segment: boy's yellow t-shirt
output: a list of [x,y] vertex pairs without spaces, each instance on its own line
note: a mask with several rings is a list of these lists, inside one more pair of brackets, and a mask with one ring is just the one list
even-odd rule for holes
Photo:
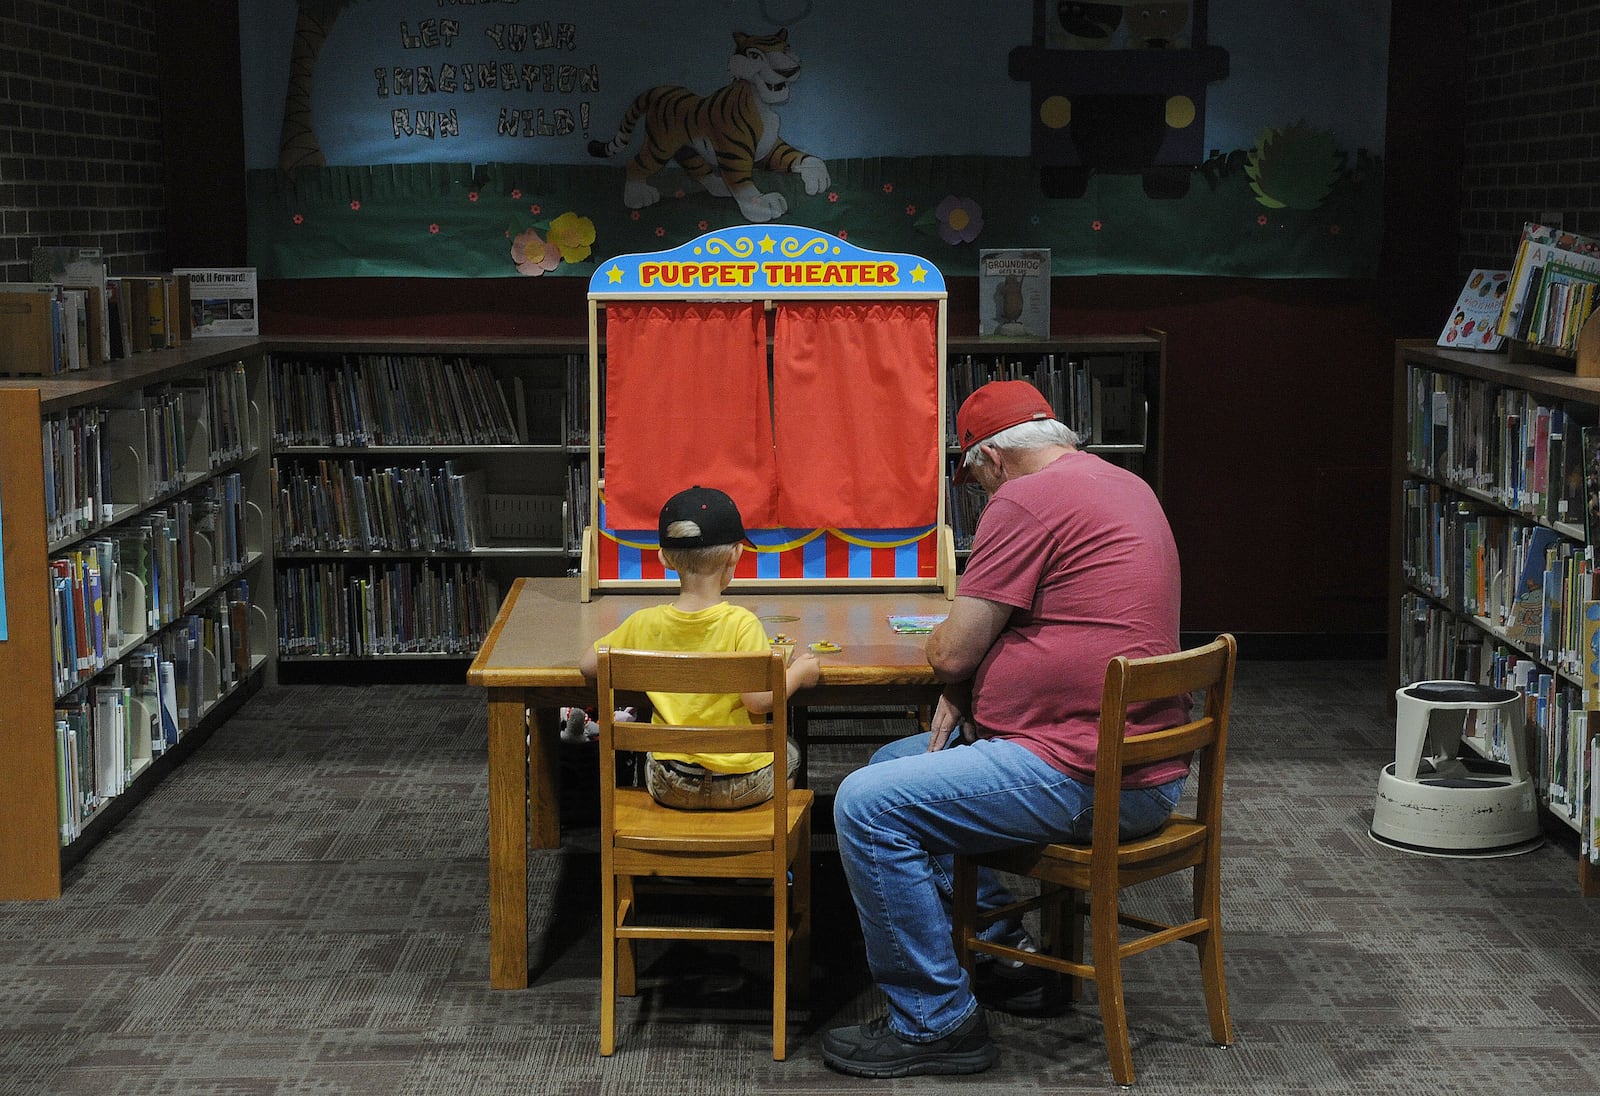
[[[771,648],[764,626],[750,610],[725,602],[694,612],[685,612],[667,604],[643,608],[630,615],[621,625],[596,641],[595,645],[651,651],[768,652]],[[725,725],[763,720],[744,708],[739,694],[648,694],[654,709],[653,723]],[[709,770],[724,773],[751,773],[771,763],[771,753],[703,754],[655,752],[656,759],[698,764]]]

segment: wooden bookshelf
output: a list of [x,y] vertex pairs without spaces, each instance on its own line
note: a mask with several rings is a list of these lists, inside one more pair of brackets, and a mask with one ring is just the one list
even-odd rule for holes
[[[264,367],[257,339],[208,341],[141,355],[61,378],[0,379],[0,520],[3,524],[6,634],[0,645],[0,679],[6,682],[7,702],[0,706],[0,737],[7,749],[7,791],[0,812],[0,899],[46,899],[60,896],[64,870],[88,851],[143,795],[271,674],[272,585],[261,510],[243,545],[243,505],[232,512],[231,557],[219,558],[216,531],[187,530],[188,539],[174,542],[185,563],[169,617],[155,620],[132,612],[115,633],[106,627],[91,658],[75,664],[67,682],[53,643],[51,563],[159,513],[213,513],[211,491],[224,479],[253,503],[265,492]],[[96,796],[92,806],[65,813],[56,731],[58,710],[123,672],[135,655],[159,662],[180,626],[201,637],[248,635],[249,664],[239,669],[232,657],[246,645],[219,650],[201,643],[185,646],[184,708],[173,712],[173,741],[162,740],[160,753],[134,756],[148,727],[136,722],[132,705],[125,709],[127,757],[120,755],[114,788]],[[183,423],[187,460],[166,490],[144,491],[142,473],[151,457],[138,438],[105,455],[100,496],[64,533],[49,512],[52,471],[46,468],[46,426],[92,409],[140,416],[148,393],[162,393],[183,385],[195,421]],[[226,418],[238,451],[220,454],[212,411],[221,409],[206,381],[218,369],[242,402],[242,413]],[[219,597],[243,597],[240,579],[248,581],[251,607],[213,633],[207,619]],[[106,590],[107,599],[143,589],[135,575]],[[127,604],[145,605],[136,593]]]
[[[1578,834],[1578,884],[1583,895],[1600,894],[1600,870],[1591,858],[1595,794],[1585,778],[1585,754],[1600,733],[1600,713],[1586,710],[1585,691],[1595,690],[1595,676],[1585,656],[1581,617],[1600,589],[1589,531],[1582,438],[1585,428],[1600,429],[1600,378],[1577,375],[1572,366],[1525,360],[1524,356],[1441,349],[1428,341],[1405,341],[1395,349],[1389,660],[1392,687],[1427,678],[1471,680],[1522,688],[1546,714],[1543,724],[1530,712],[1527,754],[1541,808],[1551,823]],[[1533,600],[1516,598],[1520,577],[1528,567],[1542,576]]]
[[[470,659],[481,644],[504,591],[521,575],[562,576],[576,557],[567,533],[573,376],[587,372],[584,344],[557,340],[399,340],[284,342],[273,348],[273,468],[280,502],[274,520],[275,581],[281,592],[280,662],[286,674],[328,663]],[[348,611],[331,613],[330,602]]]
[[952,525],[958,557],[964,558],[981,508],[981,492],[968,492],[951,484],[959,453],[954,423],[961,401],[978,385],[994,380],[1024,379],[1036,384],[1051,402],[1060,420],[1081,434],[1087,450],[1133,470],[1148,481],[1159,496],[1162,489],[1162,442],[1164,431],[1165,333],[1153,330],[1138,334],[1098,336],[1069,336],[1040,339],[977,337],[947,339],[948,378],[947,411],[946,512]]

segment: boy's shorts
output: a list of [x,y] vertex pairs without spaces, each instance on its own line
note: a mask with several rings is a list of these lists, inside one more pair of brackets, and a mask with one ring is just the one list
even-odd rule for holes
[[[773,794],[773,770],[770,764],[752,772],[731,774],[717,772],[681,762],[657,760],[653,755],[647,755],[645,767],[646,788],[653,799],[665,806],[691,810],[736,810],[770,801]],[[792,779],[799,764],[799,751],[792,741],[786,746],[789,770]]]

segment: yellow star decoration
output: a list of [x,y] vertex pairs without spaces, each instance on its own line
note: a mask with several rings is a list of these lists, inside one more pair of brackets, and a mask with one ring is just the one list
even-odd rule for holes
[[920,263],[911,270],[912,280],[915,283],[921,283],[925,282],[927,271]]
[[762,253],[769,253],[774,250],[775,242],[769,234],[760,241],[760,245]]
[[614,284],[622,282],[623,277],[623,272],[620,267],[614,265],[608,272],[609,281]]

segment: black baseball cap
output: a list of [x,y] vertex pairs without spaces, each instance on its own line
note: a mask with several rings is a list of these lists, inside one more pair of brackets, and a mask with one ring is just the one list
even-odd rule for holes
[[[658,530],[660,547],[664,549],[688,549],[738,543],[744,540],[746,535],[738,508],[730,496],[720,490],[697,485],[673,495],[661,509]],[[670,537],[667,532],[672,523],[680,521],[694,522],[699,527],[699,535]]]

